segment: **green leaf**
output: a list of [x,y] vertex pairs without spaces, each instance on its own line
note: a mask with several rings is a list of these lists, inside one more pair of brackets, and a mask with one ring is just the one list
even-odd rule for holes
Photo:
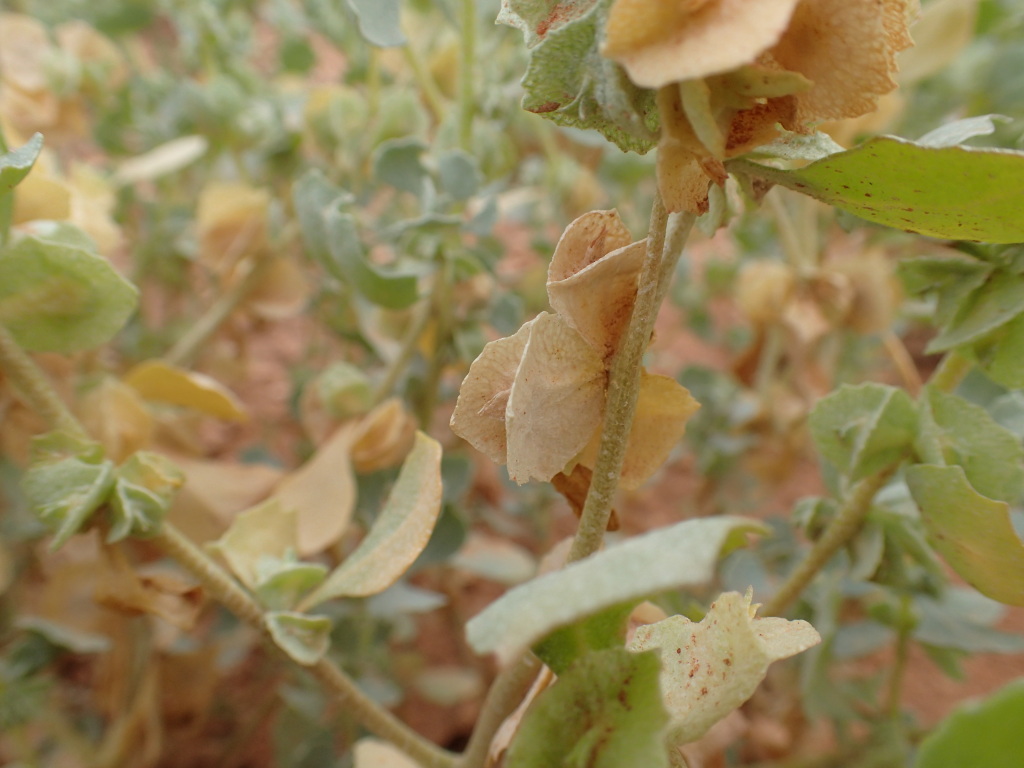
[[444,153],[438,158],[438,172],[441,190],[456,200],[465,200],[476,194],[482,181],[479,165],[475,158],[462,150],[455,149]]
[[949,716],[922,742],[913,768],[965,768],[972,765],[981,768],[1018,768],[1021,758],[1021,725],[1024,721],[1024,680],[1016,680],[981,702],[970,703],[959,707]]
[[962,468],[958,466],[916,465],[906,471],[906,480],[914,499],[919,506],[931,544],[954,570],[978,591],[991,598],[1012,605],[1024,605],[1024,547],[1011,524],[1008,504],[981,496],[970,484]]
[[944,327],[953,320],[963,303],[972,293],[986,282],[995,267],[981,260],[958,254],[945,257],[924,257],[900,260],[897,270],[908,292],[914,294],[935,293],[937,298],[934,320],[939,327]]
[[82,247],[29,235],[0,253],[0,322],[8,328],[19,343],[28,350],[69,353],[96,347],[110,339],[124,324],[135,309],[138,291],[101,256]]
[[795,655],[821,642],[818,632],[805,621],[790,621],[780,618],[753,618],[751,607],[751,591],[745,596],[733,591],[719,595],[699,624],[679,615],[638,628],[628,647],[633,651],[657,651],[661,659],[660,688],[671,720],[668,730],[668,742],[674,746],[692,742],[704,735],[712,726],[750,698],[773,662]]
[[849,151],[838,153],[798,169],[780,170],[742,160],[731,163],[736,170],[800,192],[879,224],[934,237],[1000,243],[1024,242],[1024,216],[1020,204],[1020,190],[1024,183],[1024,152],[962,147],[928,147],[894,137],[876,137]]
[[147,451],[138,451],[127,459],[117,470],[113,492],[110,498],[111,524],[107,539],[111,542],[120,540],[129,536],[148,537],[158,533],[175,494],[184,482],[184,474],[167,457]]
[[725,516],[716,518],[690,520],[636,537],[555,572],[544,575],[509,591],[470,621],[467,626],[467,640],[479,654],[495,652],[504,664],[555,630],[617,605],[670,589],[706,583],[712,578],[718,557],[743,543],[747,533],[768,533],[764,525],[747,518]]
[[557,674],[561,674],[570,664],[588,652],[624,646],[628,618],[638,601],[630,600],[601,611],[571,624],[557,629],[535,646],[534,651],[542,661]]
[[429,179],[429,174],[421,159],[426,147],[423,141],[414,137],[385,140],[375,150],[373,158],[373,173],[377,180],[417,196],[421,196]]
[[39,155],[43,145],[43,135],[36,132],[27,143],[23,146],[0,155],[0,199],[11,193],[15,186],[27,176]]
[[265,614],[265,624],[273,640],[288,656],[301,665],[311,666],[321,659],[330,647],[331,620],[325,616],[311,616],[299,613],[283,611],[270,611]]
[[1024,449],[1015,435],[995,422],[987,410],[958,396],[928,387],[922,402],[938,431],[928,437],[937,437],[946,463],[961,466],[970,485],[985,497],[1015,503],[1024,492]]
[[414,446],[406,458],[384,507],[369,533],[356,549],[301,605],[304,609],[341,596],[364,597],[382,592],[396,582],[420,554],[429,540],[440,511],[442,491],[440,468],[442,450],[439,443],[421,432],[417,432]]
[[978,359],[978,364],[993,381],[1010,389],[1024,389],[1024,314],[1021,314],[991,334],[975,344],[974,352]]
[[351,285],[358,293],[377,305],[392,309],[403,309],[412,305],[419,298],[417,276],[398,272],[388,272],[370,262],[365,256],[354,218],[351,214],[341,212],[336,208],[328,208],[323,215],[332,272]]
[[401,30],[400,21],[400,0],[348,0],[348,4],[357,17],[360,32],[367,41],[378,47],[392,47],[406,44],[406,40]]
[[917,430],[917,415],[914,403],[905,391],[889,386],[870,383],[857,386],[846,385],[819,401],[812,410],[809,420],[810,430],[822,454],[844,475],[855,481],[886,468],[910,450]]
[[97,443],[81,439],[63,432],[52,432],[33,439],[31,462],[21,481],[21,488],[34,511],[41,521],[55,532],[50,549],[56,549],[84,527],[93,513],[106,503],[115,482],[114,463],[103,458],[102,447]]
[[992,627],[1005,615],[1005,606],[987,598],[973,590],[949,587],[940,600],[920,594],[914,597],[914,603],[919,619],[912,636],[918,641],[935,647],[958,650],[970,653],[1002,653],[1011,654],[1024,653],[1024,636],[1009,632],[1002,632]]
[[995,270],[986,276],[985,282],[963,298],[952,318],[943,326],[942,330],[928,345],[926,351],[930,353],[942,352],[980,339],[990,332],[1003,326],[1024,313],[1024,279],[1021,275],[1013,274],[1006,270]]
[[[560,125],[598,131],[624,151],[645,153],[655,146],[658,134],[659,120],[653,91],[639,88],[632,83],[621,67],[599,53],[600,34],[610,1],[570,2],[546,3],[551,9],[547,23],[541,22],[536,26],[538,43],[531,53],[528,68],[523,80],[525,110],[541,115]],[[551,24],[550,19],[560,19],[560,25]],[[526,3],[541,9],[542,3]],[[498,17],[508,23],[511,19]]]
[[300,597],[322,583],[327,573],[327,567],[319,563],[309,563],[297,561],[293,552],[288,552],[284,558],[265,556],[258,560],[256,568],[256,578],[254,591],[264,605],[276,610],[290,609],[297,603]]
[[668,718],[661,701],[658,684],[659,662],[654,653],[633,654],[620,648],[591,653],[574,663],[530,707],[511,746],[505,763],[507,768],[620,768],[627,766],[662,768],[669,766],[667,752],[662,740],[662,730]]
[[312,169],[301,176],[293,185],[292,198],[306,247],[312,252],[312,256],[319,261],[328,261],[329,247],[324,212],[330,208],[339,208],[350,203],[353,199],[351,195],[330,182],[320,170]]

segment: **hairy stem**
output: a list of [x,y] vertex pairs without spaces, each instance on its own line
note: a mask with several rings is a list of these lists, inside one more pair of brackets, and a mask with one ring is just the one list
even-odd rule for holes
[[7,329],[0,324],[0,367],[30,407],[46,421],[50,429],[61,430],[86,438],[88,434],[57,394],[52,385],[44,373],[26,352],[21,348]]
[[836,515],[805,557],[790,574],[782,586],[767,603],[761,613],[765,616],[779,616],[796,600],[835,553],[858,533],[862,526],[875,496],[896,471],[901,462],[896,462],[889,467],[866,478],[855,485]]
[[484,768],[491,743],[500,726],[522,701],[543,665],[535,654],[528,652],[519,659],[504,669],[497,677],[489,690],[467,746],[458,764],[459,768]]
[[666,245],[669,217],[659,193],[652,207],[645,260],[639,277],[637,294],[631,318],[620,347],[612,360],[603,428],[592,480],[568,561],[572,562],[589,556],[600,548],[610,515],[636,407],[642,359],[648,346],[659,306],[667,291],[673,269],[696,217],[682,214],[673,224],[671,241]]
[[950,393],[954,391],[973,366],[973,362],[965,355],[954,349],[947,353],[942,359],[929,380],[929,385],[944,392]]
[[[352,716],[370,731],[392,743],[426,768],[455,768],[456,756],[436,746],[418,734],[366,696],[351,679],[330,660],[324,658],[307,669],[315,678],[338,698]],[[260,632],[272,646],[276,647],[266,627],[262,608],[251,596],[207,555],[181,533],[171,524],[165,523],[154,542],[195,576],[211,596]]]

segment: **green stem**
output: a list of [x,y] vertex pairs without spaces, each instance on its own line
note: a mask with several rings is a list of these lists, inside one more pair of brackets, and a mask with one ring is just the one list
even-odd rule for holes
[[445,278],[441,269],[435,273],[430,294],[422,299],[414,310],[407,329],[398,352],[388,367],[374,394],[373,403],[377,405],[390,396],[403,372],[407,369],[409,363],[416,351],[417,345],[431,318],[431,311],[435,305],[435,296],[441,290]]
[[222,294],[173,346],[164,357],[165,361],[172,365],[187,366],[193,362],[200,349],[258,285],[271,261],[270,257],[257,257],[249,266],[248,271]]
[[502,671],[493,682],[485,700],[480,714],[466,748],[459,761],[458,768],[485,768],[490,746],[497,731],[503,722],[523,700],[543,666],[538,657],[531,652],[527,653]]
[[875,496],[895,472],[901,462],[896,462],[890,466],[864,479],[855,486],[834,518],[802,561],[797,566],[774,596],[769,600],[761,612],[762,616],[777,616],[782,614],[800,595],[836,552],[856,535],[863,525]]
[[11,382],[33,410],[41,416],[52,430],[62,430],[84,438],[88,437],[85,430],[57,394],[47,377],[27,353],[21,348],[7,329],[0,324],[0,369],[4,370]]
[[972,360],[960,352],[954,349],[947,353],[942,359],[929,380],[929,386],[948,393],[953,392],[974,365]]
[[477,22],[476,15],[476,0],[461,0],[461,41],[459,107],[459,145],[464,151],[472,153],[472,133],[475,104],[474,84],[476,73],[474,68],[476,64],[475,55]]
[[[456,756],[429,742],[366,696],[351,679],[330,660],[324,657],[314,665],[306,668],[314,677],[337,697],[351,715],[370,731],[392,743],[426,768],[455,768]],[[154,542],[195,576],[210,595],[251,626],[259,630],[272,646],[276,647],[266,627],[262,608],[251,596],[201,550],[172,525],[165,522]]]
[[[901,626],[898,635],[894,661],[889,678],[889,685],[887,695],[886,709],[888,717],[892,720],[898,720],[901,710],[903,683],[907,665],[910,637],[910,627]],[[909,599],[904,595],[903,611],[907,612],[909,608]]]
[[444,97],[433,78],[429,75],[410,38],[408,42],[402,47],[404,57],[411,70],[418,89],[424,98],[436,122],[442,122],[447,111]]
[[646,255],[638,281],[638,290],[631,318],[620,348],[612,360],[603,428],[592,480],[567,562],[572,562],[589,556],[600,548],[607,525],[618,484],[635,410],[639,387],[642,359],[648,346],[659,306],[667,291],[670,278],[695,218],[689,214],[678,217],[672,228],[672,237],[666,249],[666,233],[670,219],[661,198],[658,194],[652,207]]

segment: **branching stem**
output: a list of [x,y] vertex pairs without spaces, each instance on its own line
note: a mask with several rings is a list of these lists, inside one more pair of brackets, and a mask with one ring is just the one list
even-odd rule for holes
[[767,603],[761,612],[762,616],[778,616],[785,612],[791,603],[798,598],[813,579],[837,551],[854,537],[862,527],[875,496],[895,472],[901,462],[897,461],[888,467],[860,481],[852,490],[836,515],[805,557],[790,574],[782,586]]

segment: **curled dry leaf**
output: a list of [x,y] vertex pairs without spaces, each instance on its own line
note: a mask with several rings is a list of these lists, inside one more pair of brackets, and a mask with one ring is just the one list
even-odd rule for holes
[[[635,301],[638,277],[645,250],[645,242],[628,243],[628,232],[615,211],[595,211],[578,218],[566,229],[553,257],[548,276],[548,294],[556,314],[542,313],[511,337],[489,343],[469,369],[451,423],[453,430],[498,463],[507,463],[510,477],[521,484],[531,479],[550,480],[560,473],[570,476],[578,461],[592,469],[595,452],[584,450],[595,438],[604,413],[609,361],[617,349]],[[660,425],[654,440],[635,440],[626,457],[629,487],[638,486],[654,472],[683,433],[686,418],[693,412],[689,395],[677,382],[646,377],[648,388],[655,388],[667,402],[660,415],[671,414],[672,418]],[[658,408],[647,398],[647,411],[655,418]]]
[[243,306],[258,317],[268,320],[279,320],[295,316],[305,308],[312,294],[312,288],[306,277],[294,261],[284,257],[272,257],[270,261],[260,266],[261,272],[260,279],[247,296]]
[[149,445],[154,431],[154,422],[141,397],[133,388],[111,377],[106,377],[95,387],[87,392],[78,404],[77,410],[83,425],[90,434],[97,438],[104,448],[106,455],[116,463],[120,463],[133,453]]
[[394,466],[402,462],[413,447],[416,435],[416,420],[405,408],[401,400],[397,398],[389,398],[359,420],[353,428],[351,452],[352,464],[357,472],[365,474]]
[[198,196],[197,219],[200,253],[203,262],[218,273],[225,274],[231,270],[242,257],[261,251],[267,246],[267,219],[270,197],[268,190],[254,187],[239,183],[214,181],[205,185]]
[[225,561],[233,573],[250,589],[255,589],[260,577],[259,564],[264,558],[284,558],[288,551],[296,549],[297,539],[296,513],[294,509],[284,506],[278,498],[273,498],[237,515],[229,528],[217,541],[208,544],[207,548]]
[[682,616],[676,616],[637,629],[628,647],[635,652],[657,650],[662,660],[661,685],[665,704],[671,717],[667,737],[672,746],[697,740],[712,726],[746,701],[764,678],[771,663],[792,656],[817,644],[821,639],[816,630],[805,621],[791,621],[779,618],[754,618],[756,606],[751,607],[751,596],[731,592],[720,595],[701,622],[695,623]]
[[124,563],[121,567],[115,566],[115,570],[108,573],[98,586],[95,598],[99,604],[130,616],[149,614],[163,619],[178,628],[187,631],[193,628],[203,605],[203,593],[200,587],[183,581],[173,574],[157,572],[146,574],[138,573]]
[[658,181],[668,209],[705,213],[708,182],[725,182],[723,161],[775,140],[777,124],[790,131],[804,132],[812,122],[856,117],[876,110],[879,98],[895,89],[896,53],[912,45],[906,26],[918,7],[917,0],[720,0],[690,0],[671,4],[652,0],[614,0],[608,15],[602,53],[621,64],[636,85],[657,89],[662,135],[659,146]]

